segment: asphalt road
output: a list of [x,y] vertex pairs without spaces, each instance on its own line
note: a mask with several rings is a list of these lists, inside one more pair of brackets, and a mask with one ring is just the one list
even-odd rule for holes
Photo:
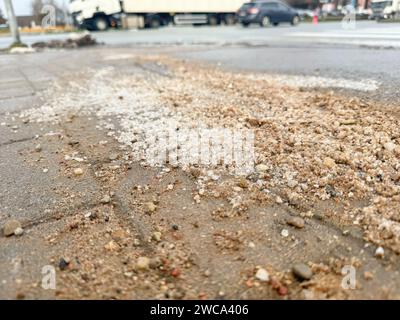
[[[341,22],[326,22],[315,25],[308,23],[303,23],[295,27],[283,23],[277,27],[263,28],[256,26],[245,28],[238,26],[224,26],[210,27],[206,26],[196,27],[168,27],[157,29],[135,30],[112,30],[105,32],[95,32],[96,38],[108,45],[146,45],[199,44],[229,45],[240,44],[262,45],[276,43],[296,44],[301,45],[313,43],[330,43],[354,45],[400,47],[400,25],[392,23],[377,23],[373,21],[360,21],[356,23],[355,29],[344,29]],[[67,34],[45,34],[41,35],[22,35],[22,39],[27,45],[39,41],[44,41],[52,39],[66,39]],[[0,48],[6,48],[11,42],[11,37],[0,37]]]
[[[355,29],[344,29],[340,22],[314,24],[304,23],[296,27],[288,25],[268,28],[251,27],[246,29],[240,26],[226,27],[168,27],[155,30],[141,30],[97,32],[93,35],[107,46],[134,48],[143,47],[158,50],[172,50],[176,56],[215,63],[231,69],[238,69],[262,72],[310,76],[319,76],[352,80],[365,79],[379,82],[379,89],[368,93],[368,96],[389,102],[400,101],[399,89],[400,85],[399,59],[400,55],[400,25],[391,23],[377,23],[373,21],[358,21]],[[66,39],[67,33],[58,35],[37,35],[23,36],[23,41],[29,44],[52,39]],[[11,39],[3,37],[0,41],[0,48],[8,45]]]
[[[275,44],[267,46],[253,47],[244,46],[240,47],[225,47],[210,49],[201,49],[175,53],[179,57],[204,61],[217,64],[224,68],[247,71],[253,71],[262,73],[287,74],[293,75],[325,77],[342,80],[342,79],[356,81],[360,80],[375,81],[379,84],[379,89],[366,92],[351,92],[374,99],[391,103],[400,101],[400,66],[398,62],[400,57],[400,51],[392,49],[375,49],[355,47],[346,47],[335,45],[316,45],[308,46]],[[342,91],[349,91],[348,88]]]

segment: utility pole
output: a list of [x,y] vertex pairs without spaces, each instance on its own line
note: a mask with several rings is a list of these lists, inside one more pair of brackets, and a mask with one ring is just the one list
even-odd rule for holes
[[17,21],[16,18],[11,0],[4,0],[5,7],[7,16],[8,22],[13,39],[13,43],[12,46],[19,45],[21,44]]

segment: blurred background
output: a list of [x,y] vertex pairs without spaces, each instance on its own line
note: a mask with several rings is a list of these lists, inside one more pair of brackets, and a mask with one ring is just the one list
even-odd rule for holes
[[[249,1],[226,0],[214,1],[200,1],[191,0],[179,1],[95,0],[19,0],[13,2],[15,12],[20,30],[24,33],[37,32],[54,32],[69,31],[78,27],[94,30],[103,30],[114,27],[121,28],[155,28],[165,25],[173,24],[220,25],[237,23],[236,14],[242,4]],[[357,20],[366,20],[370,19],[394,22],[399,20],[400,4],[398,0],[387,1],[383,0],[288,0],[284,2],[296,9],[302,21],[313,22],[313,18],[317,16],[319,21],[341,21],[349,11],[354,11]],[[47,13],[42,10],[46,4],[54,7],[56,15],[55,24],[52,28],[42,28],[42,22]],[[7,14],[3,1],[0,4],[0,26],[2,33],[8,33],[8,23]],[[205,10],[200,7],[205,6]]]

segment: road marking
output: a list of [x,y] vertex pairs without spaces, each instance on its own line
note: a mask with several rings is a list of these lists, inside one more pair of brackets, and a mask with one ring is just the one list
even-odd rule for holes
[[348,89],[366,92],[378,90],[380,86],[380,82],[372,79],[353,80],[349,79],[341,78],[332,78],[316,76],[290,75],[269,75],[255,74],[251,74],[247,76],[251,80],[262,80],[269,81],[283,85],[291,87],[325,88],[339,88]]
[[400,47],[400,27],[395,27],[393,28],[370,28],[354,30],[343,30],[339,29],[322,32],[295,32],[286,34],[287,37],[310,39],[322,43],[328,43],[343,44],[371,46],[396,47]]
[[317,38],[321,37],[326,38],[355,38],[378,39],[388,39],[386,40],[395,39],[400,39],[400,33],[391,35],[392,34],[382,34],[372,33],[362,34],[355,32],[350,32],[352,33],[346,32],[339,33],[329,32],[302,32],[298,33],[288,34],[288,36],[295,37],[310,37]]

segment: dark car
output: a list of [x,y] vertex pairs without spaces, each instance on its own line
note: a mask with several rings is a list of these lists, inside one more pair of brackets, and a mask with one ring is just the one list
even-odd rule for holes
[[300,19],[298,12],[293,8],[286,4],[280,1],[273,0],[271,1],[258,1],[249,3],[245,3],[238,11],[238,20],[243,26],[247,26],[253,23],[256,23],[264,27],[271,25],[278,25],[279,23],[286,22],[295,25],[299,23]]

